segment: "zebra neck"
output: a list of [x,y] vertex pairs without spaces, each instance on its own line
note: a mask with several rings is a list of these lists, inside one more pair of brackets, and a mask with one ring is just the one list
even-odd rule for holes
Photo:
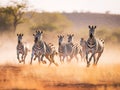
[[18,43],[19,44],[23,43],[19,40]]
[[61,42],[59,42],[59,46],[61,46]]
[[68,42],[69,45],[73,46],[75,45],[71,42]]
[[88,44],[93,45],[96,43],[96,39],[94,38],[89,38],[87,41]]

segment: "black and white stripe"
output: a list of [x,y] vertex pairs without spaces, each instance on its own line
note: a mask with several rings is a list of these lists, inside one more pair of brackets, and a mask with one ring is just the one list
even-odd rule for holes
[[70,60],[75,57],[78,63],[78,55],[77,57],[78,53],[79,55],[80,49],[77,44],[73,44],[73,38],[74,34],[69,34],[67,35],[68,39],[68,44],[71,44],[72,48],[72,53],[70,57],[71,59]]
[[[97,65],[99,59],[104,50],[104,44],[103,40],[100,40],[95,37],[94,34],[96,26],[89,26],[89,30],[90,28],[89,33],[89,37],[87,41],[86,42],[86,47],[87,45],[86,50],[86,54],[87,66],[91,65],[90,64],[90,62],[93,56],[94,59],[94,65]],[[91,55],[88,61],[88,54],[91,53]],[[98,58],[94,57],[97,55],[96,54],[98,54],[97,57]]]
[[[25,65],[25,59],[27,55],[28,49],[25,45],[24,47],[24,43],[23,45],[22,40],[23,34],[17,34],[18,39],[18,43],[16,48],[17,50],[17,58],[20,64],[22,61]],[[21,54],[21,56],[22,54],[21,59],[20,61],[19,55]]]
[[[46,49],[45,51],[44,48],[45,46],[43,42],[39,42],[39,39],[42,39],[42,33],[44,32],[40,31],[36,31],[36,34],[33,34],[34,38],[34,44],[32,48],[31,60],[30,64],[32,64],[32,60],[35,55],[34,61],[35,60],[37,56],[38,58],[38,60],[40,64],[40,59],[43,63],[47,63],[44,61],[43,62],[43,57],[45,57],[41,54],[45,53]],[[41,45],[42,45],[42,46],[41,47]],[[44,50],[44,51],[43,52],[43,50]],[[41,60],[41,58],[42,58],[42,59]]]
[[53,44],[50,43],[48,44],[42,40],[41,35],[43,32],[41,31],[36,31],[36,34],[33,34],[35,39],[34,42],[35,42],[32,48],[32,52],[30,65],[31,63],[32,65],[32,61],[34,54],[35,56],[34,61],[38,56],[39,63],[40,61],[40,60],[44,63],[46,63],[46,61],[43,61],[43,57],[45,56],[50,62],[49,66],[50,65],[52,64],[50,63],[53,63],[57,66],[59,64],[55,63],[54,58],[54,54],[55,56],[57,52],[55,50],[55,46],[54,48]]
[[[76,59],[77,59],[76,55],[78,54],[76,54],[78,49],[77,50],[77,46],[72,43],[72,37],[75,35],[68,35],[68,42],[67,43],[63,43],[63,40],[64,36],[60,35],[58,35],[58,39],[59,45],[58,50],[61,63],[62,62],[64,62],[64,59],[67,58],[67,61],[72,61],[70,60],[74,57],[76,57]],[[69,58],[71,59],[68,59]]]

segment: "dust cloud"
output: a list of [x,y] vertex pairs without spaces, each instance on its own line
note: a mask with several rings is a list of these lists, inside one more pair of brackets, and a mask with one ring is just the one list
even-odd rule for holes
[[[53,63],[49,68],[48,66],[49,62],[46,58],[47,64],[44,64],[40,63],[40,65],[39,65],[37,60],[33,61],[33,65],[29,65],[30,61],[31,53],[31,49],[34,42],[33,41],[33,36],[31,35],[25,36],[24,34],[23,41],[23,42],[27,42],[27,44],[30,50],[26,59],[26,63],[24,66],[22,63],[18,63],[16,52],[17,38],[16,34],[12,36],[2,35],[0,39],[0,52],[1,50],[0,57],[0,89],[21,89],[42,90],[47,90],[47,89],[51,90],[62,89],[67,90],[65,89],[74,90],[78,90],[76,89],[85,90],[89,90],[87,89],[94,90],[112,90],[116,88],[120,89],[120,54],[119,56],[120,50],[119,45],[109,44],[105,43],[105,49],[96,67],[92,66],[93,60],[89,68],[86,67],[86,62],[82,61],[81,62],[80,55],[78,55],[79,59],[78,63],[74,58],[71,63],[67,63],[66,60],[64,64],[61,64],[59,60],[59,55],[55,56],[55,60],[59,65],[57,68]],[[52,32],[50,32],[45,34],[44,40],[49,43],[53,43],[55,46],[57,51],[58,45],[58,41],[57,36],[59,33],[55,34],[57,33],[48,34]],[[81,37],[74,32],[73,32],[75,36],[74,37],[74,43],[77,43],[79,46],[79,40]],[[66,33],[61,33],[64,35],[68,34],[65,32]],[[67,40],[65,39],[64,43]]]

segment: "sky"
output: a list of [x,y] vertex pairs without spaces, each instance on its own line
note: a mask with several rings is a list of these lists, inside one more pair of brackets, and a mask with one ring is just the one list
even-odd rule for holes
[[[110,13],[116,14],[120,14],[120,0],[26,0],[28,3],[29,10],[43,11],[54,12],[77,12],[75,11],[80,12],[88,12],[101,13],[105,13],[106,11],[110,11]],[[4,6],[9,4],[10,1],[17,1],[19,2],[23,0],[0,0],[0,5]]]

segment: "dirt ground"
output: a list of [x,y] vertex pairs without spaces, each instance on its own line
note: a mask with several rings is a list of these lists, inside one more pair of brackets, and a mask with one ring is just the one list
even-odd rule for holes
[[4,65],[1,65],[0,68],[0,89],[3,90],[57,90],[55,89],[59,90],[63,89],[64,90],[79,90],[77,89],[84,90],[119,90],[120,88],[120,68],[119,70],[120,65],[112,65],[92,67],[88,68],[81,66],[79,65],[81,64],[62,64],[61,66],[57,67],[53,66],[49,67],[45,65],[31,65],[33,66],[27,65],[17,65],[8,64]]

